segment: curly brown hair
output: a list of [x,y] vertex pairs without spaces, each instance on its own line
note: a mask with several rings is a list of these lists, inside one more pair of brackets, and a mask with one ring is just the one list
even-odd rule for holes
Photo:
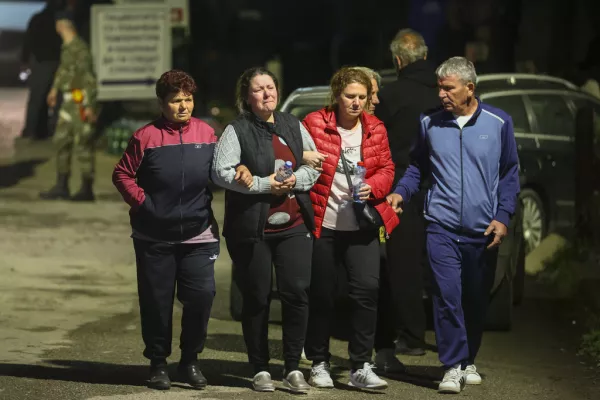
[[365,86],[367,90],[367,102],[364,108],[368,108],[371,102],[372,92],[372,83],[370,77],[363,71],[354,67],[343,67],[336,72],[331,79],[330,84],[330,88],[331,89],[329,110],[335,110],[337,106],[337,99],[348,85],[353,83],[357,83]]
[[179,70],[171,70],[162,74],[158,81],[157,81],[155,89],[156,95],[159,99],[164,100],[169,94],[182,92],[191,95],[195,94],[197,90],[197,86],[193,78],[186,72]]

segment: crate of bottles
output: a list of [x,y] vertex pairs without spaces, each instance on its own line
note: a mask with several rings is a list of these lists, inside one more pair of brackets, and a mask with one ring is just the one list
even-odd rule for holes
[[134,132],[149,122],[140,120],[128,119],[122,118],[113,123],[105,129],[105,135],[107,139],[107,153],[115,155],[121,155],[127,147],[129,141]]

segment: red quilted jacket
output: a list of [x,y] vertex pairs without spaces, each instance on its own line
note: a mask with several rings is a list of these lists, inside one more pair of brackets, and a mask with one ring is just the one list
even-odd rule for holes
[[[395,167],[391,157],[386,128],[382,122],[374,116],[363,112],[360,118],[363,130],[363,136],[361,149],[363,161],[367,170],[366,182],[372,189],[370,204],[374,206],[381,216],[388,234],[399,224],[399,218],[385,200],[386,196],[390,193],[394,179]],[[303,123],[311,135],[319,152],[328,156],[323,165],[323,170],[317,182],[310,191],[310,195],[315,215],[315,236],[320,238],[323,220],[334,176],[341,152],[341,137],[337,130],[335,112],[324,109],[306,115]]]

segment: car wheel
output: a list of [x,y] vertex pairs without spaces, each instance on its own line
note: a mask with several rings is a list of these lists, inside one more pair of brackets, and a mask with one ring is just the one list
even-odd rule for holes
[[234,273],[235,269],[234,265],[232,263],[232,276],[230,288],[230,314],[232,319],[236,321],[241,321],[242,317],[243,299],[241,291],[238,286],[234,277]]
[[523,234],[525,241],[525,248],[526,254],[535,249],[541,242],[547,233],[546,211],[545,213],[543,202],[537,193],[531,189],[524,189],[521,193],[520,197],[523,204]]
[[490,302],[488,307],[486,323],[485,325],[486,329],[495,330],[510,330],[512,326],[513,294],[513,280],[506,275],[495,292],[491,296]]

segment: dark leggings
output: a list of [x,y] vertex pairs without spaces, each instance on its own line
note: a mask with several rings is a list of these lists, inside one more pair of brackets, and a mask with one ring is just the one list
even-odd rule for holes
[[338,269],[335,267],[341,263],[348,279],[349,297],[351,305],[351,330],[348,349],[353,370],[361,368],[365,362],[371,362],[376,327],[380,264],[380,251],[377,231],[356,231],[346,232],[323,229],[321,237],[315,240],[313,255],[310,300],[310,312],[305,351],[308,358],[315,363],[330,360],[329,344],[334,308]]
[[256,373],[268,370],[269,359],[268,326],[273,277],[272,278],[273,265],[275,266],[277,286],[282,305],[283,353],[286,371],[297,370],[303,348],[308,318],[308,294],[311,272],[310,268],[313,243],[312,235],[304,228],[300,231],[295,229],[289,234],[266,235],[264,240],[254,243],[243,243],[227,241],[228,250],[234,264],[234,278],[243,294],[242,325],[249,361],[254,367]]

